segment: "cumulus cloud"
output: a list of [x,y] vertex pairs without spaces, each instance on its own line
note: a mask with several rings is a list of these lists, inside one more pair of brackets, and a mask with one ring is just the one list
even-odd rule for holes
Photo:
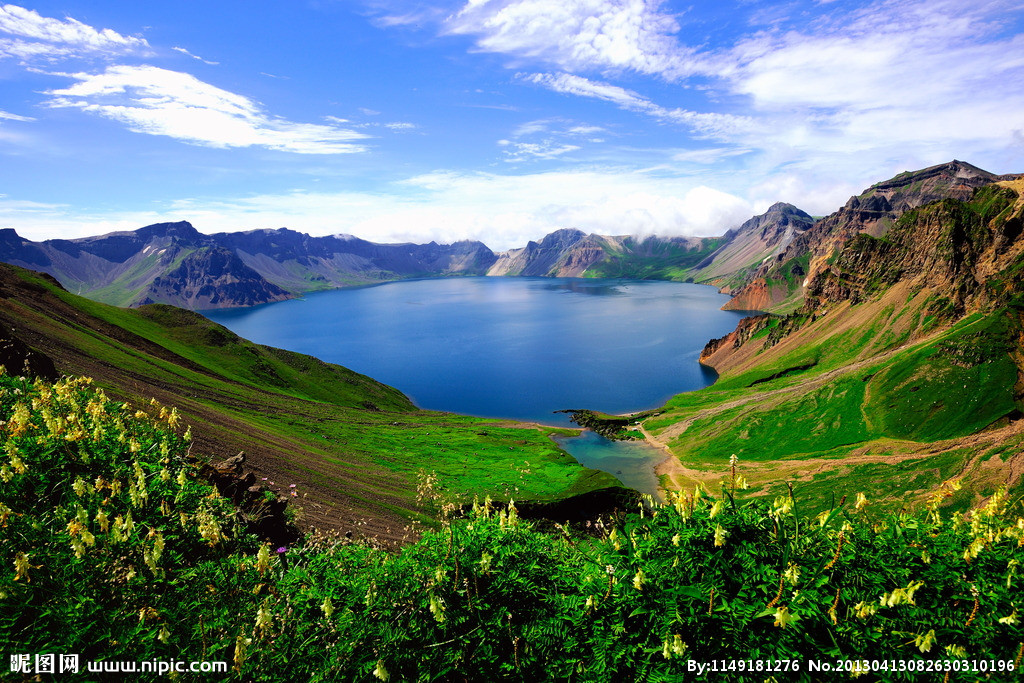
[[378,242],[481,240],[496,251],[521,246],[563,226],[602,234],[719,235],[752,216],[752,207],[739,197],[692,182],[609,169],[560,171],[515,175],[439,171],[407,178],[380,192],[296,192],[214,200],[195,199],[178,201],[169,207],[169,213],[190,220],[202,231],[287,227],[319,235],[345,233]]
[[547,0],[470,0],[460,11],[448,19],[445,28],[449,33],[475,36],[477,49],[556,65],[565,71],[589,70],[631,71],[644,74],[657,74],[673,78],[687,73],[691,67],[690,50],[680,45],[673,35],[679,31],[678,22],[670,13],[663,11],[661,0],[563,0],[554,3]]
[[150,47],[144,38],[122,35],[110,29],[98,30],[75,19],[68,17],[63,20],[41,16],[38,12],[15,5],[7,4],[0,7],[0,32],[14,37],[0,39],[0,56],[15,57],[24,60],[43,58],[50,60],[84,56],[102,56],[109,57],[127,54],[147,53]]
[[49,91],[49,106],[57,108],[75,108],[121,122],[134,132],[171,137],[190,144],[220,148],[253,146],[302,154],[339,154],[365,151],[365,146],[354,142],[365,138],[365,134],[331,125],[294,122],[265,113],[259,105],[246,97],[215,87],[188,74],[150,66],[113,66],[98,74],[79,73],[71,75],[78,82],[66,88]]

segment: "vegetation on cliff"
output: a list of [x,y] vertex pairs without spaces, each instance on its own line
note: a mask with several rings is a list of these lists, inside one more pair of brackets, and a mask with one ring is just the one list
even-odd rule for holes
[[[861,491],[899,506],[909,499],[921,500],[944,480],[959,475],[966,485],[957,495],[961,506],[979,502],[1003,485],[1022,493],[1024,424],[1021,420],[1024,322],[1019,299],[1024,291],[1021,187],[1005,182],[947,188],[957,196],[917,205],[922,196],[895,181],[885,184],[890,225],[882,233],[855,232],[863,226],[863,200],[817,223],[818,243],[803,245],[803,257],[835,251],[812,268],[798,309],[786,315],[745,319],[735,332],[708,345],[701,359],[721,373],[715,386],[671,399],[660,413],[644,421],[644,430],[680,458],[668,480],[678,488],[711,477],[733,453],[758,464],[750,479],[764,495],[781,495],[787,481],[801,482],[808,506],[827,507],[831,497]],[[931,182],[954,182],[934,169],[921,172]],[[783,272],[793,259],[775,269]]]
[[[223,680],[254,681],[294,680],[688,680],[694,665],[718,662],[728,680],[822,680],[811,668],[814,662],[853,669],[827,677],[866,675],[866,680],[919,680],[919,671],[968,671],[963,676],[1010,680],[1020,666],[1024,639],[1020,621],[1024,525],[1019,504],[1000,490],[980,508],[964,514],[942,507],[957,483],[947,482],[919,513],[883,514],[864,498],[838,502],[815,517],[803,511],[799,489],[766,502],[744,502],[742,464],[734,462],[713,494],[702,488],[614,520],[546,534],[519,517],[514,507],[477,503],[465,517],[446,517],[453,509],[430,475],[421,480],[421,501],[440,512],[445,524],[396,554],[361,543],[309,538],[275,549],[247,531],[253,514],[243,514],[196,477],[177,410],[152,403],[137,407],[109,400],[86,379],[34,382],[0,375],[0,417],[4,450],[0,467],[0,647],[6,653],[79,654],[82,671],[101,660],[224,662]],[[206,680],[187,672],[172,674],[172,680]]]

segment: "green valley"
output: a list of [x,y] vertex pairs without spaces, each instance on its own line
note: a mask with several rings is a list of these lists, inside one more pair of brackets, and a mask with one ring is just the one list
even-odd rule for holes
[[[1024,359],[1020,352],[1024,329],[1019,302],[1024,247],[1019,240],[1022,206],[1019,180],[983,186],[967,199],[948,198],[901,213],[877,238],[861,232],[836,243],[834,231],[821,233],[817,242],[781,261],[767,276],[786,272],[796,260],[812,266],[799,307],[791,313],[748,319],[731,336],[709,343],[701,360],[722,372],[718,383],[701,391],[679,395],[641,425],[648,438],[676,456],[661,469],[667,484],[674,488],[715,480],[732,455],[739,457],[743,474],[762,494],[779,495],[791,482],[819,509],[861,491],[896,506],[912,503],[952,478],[964,483],[955,501],[961,509],[983,500],[1002,485],[1024,494],[1021,407],[1024,396]],[[831,239],[828,255],[815,264],[812,255]]]
[[59,373],[90,376],[111,395],[137,403],[154,399],[178,409],[193,431],[195,454],[216,462],[244,450],[246,466],[286,495],[291,483],[302,496],[302,523],[307,527],[357,530],[390,542],[400,541],[410,520],[424,519],[416,500],[416,476],[421,471],[436,473],[439,483],[463,502],[489,495],[497,500],[548,501],[618,485],[609,475],[582,467],[553,443],[548,428],[418,410],[402,393],[366,377],[308,356],[253,344],[192,312],[159,304],[124,310],[72,295],[48,278],[4,264],[0,268],[0,324],[22,342],[53,359]]

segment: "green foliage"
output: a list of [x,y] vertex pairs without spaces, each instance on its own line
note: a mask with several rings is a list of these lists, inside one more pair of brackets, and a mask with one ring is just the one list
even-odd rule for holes
[[624,244],[625,250],[618,253],[607,252],[607,258],[589,267],[585,273],[585,277],[602,278],[623,278],[643,280],[685,280],[693,269],[722,245],[724,238],[705,238],[699,247],[691,248],[669,241],[647,240],[640,243],[630,237]]
[[[188,438],[175,434],[176,413],[156,405],[142,412],[106,400],[84,380],[67,380],[52,386],[4,376],[0,378],[0,405],[5,453],[0,470],[0,649],[8,653],[78,652],[86,659],[224,661],[231,668],[226,681],[436,680],[583,681],[686,680],[690,662],[780,660],[801,667],[776,674],[777,680],[813,680],[807,660],[986,661],[999,673],[991,680],[1011,680],[1024,636],[1020,624],[1024,521],[1004,492],[996,492],[984,507],[965,516],[939,507],[957,488],[949,482],[919,515],[876,513],[866,499],[807,518],[790,491],[770,503],[739,501],[744,482],[734,466],[716,497],[701,489],[609,522],[546,533],[519,518],[513,504],[497,509],[488,500],[394,554],[362,544],[304,540],[278,553],[244,533],[231,506],[200,481],[184,456]],[[450,512],[430,477],[424,480],[420,496],[434,507]],[[875,671],[868,680],[918,680],[916,673]],[[736,670],[722,680],[764,680]]]

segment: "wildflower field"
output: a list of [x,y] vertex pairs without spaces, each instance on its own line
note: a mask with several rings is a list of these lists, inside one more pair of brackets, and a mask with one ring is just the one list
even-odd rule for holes
[[[1020,502],[998,493],[965,515],[941,506],[957,482],[948,482],[920,512],[882,512],[861,496],[814,516],[801,512],[799,490],[771,501],[743,499],[742,479],[727,470],[719,490],[670,495],[668,503],[580,528],[543,528],[519,518],[514,506],[479,502],[463,516],[425,478],[423,506],[441,519],[414,544],[392,553],[365,543],[308,539],[277,549],[246,531],[253,513],[242,513],[197,476],[198,467],[188,453],[191,436],[172,407],[112,403],[84,377],[48,384],[0,374],[0,632],[1,678],[20,679],[5,669],[9,656],[25,653],[77,653],[85,660],[186,660],[227,662],[229,681],[508,681],[865,680],[1018,680],[1023,650],[1024,523]],[[225,680],[223,675],[182,673],[176,680]],[[846,668],[826,675],[809,670],[814,661]],[[714,663],[719,671],[699,676],[694,667]]]

